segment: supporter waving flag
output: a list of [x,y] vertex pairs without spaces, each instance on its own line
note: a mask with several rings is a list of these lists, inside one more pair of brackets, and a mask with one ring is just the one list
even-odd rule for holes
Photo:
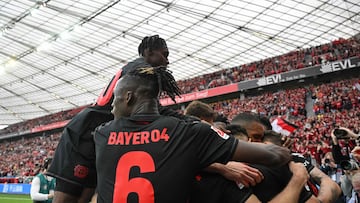
[[271,123],[273,130],[278,133],[288,136],[299,127],[285,120],[280,117],[278,117]]

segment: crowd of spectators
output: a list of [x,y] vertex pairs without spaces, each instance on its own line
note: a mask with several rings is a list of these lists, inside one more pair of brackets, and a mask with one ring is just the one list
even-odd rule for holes
[[4,141],[0,143],[0,177],[7,178],[18,177],[22,177],[33,176],[37,174],[45,158],[54,156],[53,155],[61,135],[61,133],[52,134],[48,135],[44,133],[44,135],[31,138],[23,138],[19,140],[13,141]]
[[329,84],[324,84],[315,87],[311,85],[310,89],[314,103],[313,110],[315,113],[317,115],[330,112],[330,111],[334,112],[335,111],[344,109],[349,110],[359,105],[359,100],[358,102],[360,96],[359,92],[360,88],[360,83],[359,79],[354,79],[352,80],[345,80]]
[[343,80],[331,83],[319,85],[320,86],[310,86],[309,90],[313,100],[313,108],[314,116],[310,116],[297,122],[301,130],[296,131],[296,141],[294,145],[294,150],[307,155],[315,157],[319,162],[322,155],[330,151],[331,139],[329,130],[338,127],[345,127],[350,129],[356,133],[360,132],[360,78],[354,78],[356,79]]
[[247,80],[253,79],[280,73],[290,71],[321,64],[330,61],[340,60],[356,56],[360,56],[360,42],[355,38],[346,39],[340,38],[329,43],[304,49],[299,49],[286,54],[234,67],[226,69],[216,72],[199,76],[192,78],[178,81],[178,84],[183,93],[188,93],[207,89]]
[[[331,151],[331,145],[330,130],[338,126],[346,127],[352,130],[356,133],[360,132],[360,97],[359,78],[354,78],[316,86],[312,85],[307,88],[303,87],[294,89],[282,90],[272,93],[268,92],[257,96],[252,96],[241,99],[240,98],[221,101],[210,104],[216,111],[231,120],[236,115],[241,112],[253,112],[268,117],[272,120],[277,117],[281,116],[299,127],[292,135],[295,142],[294,142],[292,150],[308,156],[312,157],[321,163],[321,159],[327,152]],[[0,176],[10,177],[15,176],[30,176],[35,174],[38,166],[45,157],[51,156],[54,151],[61,134],[54,134],[49,136],[43,136],[15,141],[0,143]],[[342,100],[341,105],[331,105],[323,110],[319,111],[315,108],[313,113],[309,115],[306,110],[306,100],[307,96],[312,98],[314,106],[316,106],[325,99],[328,99],[331,103],[339,98],[345,99],[350,98],[351,106],[344,105]]]
[[[343,80],[316,86],[312,85],[308,88],[300,88],[289,90],[281,90],[274,93],[267,93],[257,96],[248,97],[244,99],[235,99],[216,102],[211,104],[215,110],[229,119],[241,112],[252,112],[257,113],[261,116],[269,117],[271,121],[278,116],[281,116],[299,127],[293,134],[294,144],[292,150],[313,158],[320,164],[322,158],[327,152],[331,151],[331,143],[330,130],[340,126],[348,128],[356,133],[360,133],[360,78]],[[307,94],[311,96],[313,105],[313,113],[308,115],[305,107]]]
[[242,99],[238,98],[229,100],[221,101],[211,104],[214,110],[225,116],[230,120],[239,113],[248,111],[252,112],[257,113],[261,116],[271,117],[272,116],[282,115],[294,117],[300,117],[302,118],[306,116],[306,110],[305,106],[306,100],[306,88],[295,88],[297,89],[281,90],[274,93],[268,92],[258,96],[252,96]]

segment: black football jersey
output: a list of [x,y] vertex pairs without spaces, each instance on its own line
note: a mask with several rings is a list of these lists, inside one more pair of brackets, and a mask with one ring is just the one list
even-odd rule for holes
[[[264,179],[253,187],[253,193],[263,202],[268,202],[285,188],[290,180],[292,176],[292,174],[288,166],[289,165],[285,165],[277,167],[268,167],[260,165],[255,165],[251,165],[251,166],[260,170],[264,177]],[[312,195],[310,191],[304,188],[300,194],[299,199],[299,203],[303,203],[307,201]]]
[[93,106],[84,109],[79,113],[68,123],[64,129],[60,140],[55,152],[55,155],[51,165],[47,172],[48,175],[65,180],[66,181],[88,187],[96,187],[95,151],[93,139],[93,134],[92,134],[96,127],[103,123],[113,119],[113,116],[110,111],[110,106]]
[[[113,98],[113,91],[118,80],[127,73],[139,67],[145,67],[150,65],[145,62],[143,56],[130,62],[115,74],[111,80],[98,97],[96,105],[86,108],[72,119],[64,129],[61,139],[57,147],[54,158],[50,168],[47,172],[48,175],[61,179],[68,182],[86,187],[96,187],[95,149],[92,132],[101,124],[112,120],[113,116],[111,113],[111,105]],[[175,116],[182,119],[186,119],[186,116],[180,114],[166,107],[160,107],[159,108],[161,114]]]
[[242,203],[246,201],[253,193],[251,188],[245,188],[239,189],[239,186],[233,181],[228,180],[220,174],[203,172],[201,174],[197,175],[193,183],[191,194],[189,201],[189,203]]
[[198,122],[185,122],[173,117],[153,115],[140,115],[127,118],[123,118],[104,124],[96,129],[94,137],[96,152],[96,163],[98,178],[98,203],[108,202],[147,203],[185,203],[188,198],[192,183],[197,171],[215,162],[224,163],[232,157],[237,144],[235,139],[220,131],[206,124]]

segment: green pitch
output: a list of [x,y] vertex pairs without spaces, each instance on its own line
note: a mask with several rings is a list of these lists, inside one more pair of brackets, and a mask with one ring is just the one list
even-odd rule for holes
[[32,203],[31,198],[30,200],[30,195],[20,195],[8,194],[0,193],[0,203]]

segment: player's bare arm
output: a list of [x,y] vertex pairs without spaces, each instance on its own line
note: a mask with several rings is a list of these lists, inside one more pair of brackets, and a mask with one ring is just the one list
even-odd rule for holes
[[260,164],[270,166],[274,166],[287,164],[291,159],[290,151],[288,149],[271,144],[254,143],[242,142],[238,142],[237,148],[232,158],[234,160],[236,160],[248,163]]
[[226,165],[218,163],[215,163],[206,168],[205,170],[209,172],[218,173],[220,174],[227,179],[243,185],[246,187],[253,186],[262,181],[264,177],[263,176],[261,172],[259,170],[248,165],[243,163],[233,161],[229,161]]

